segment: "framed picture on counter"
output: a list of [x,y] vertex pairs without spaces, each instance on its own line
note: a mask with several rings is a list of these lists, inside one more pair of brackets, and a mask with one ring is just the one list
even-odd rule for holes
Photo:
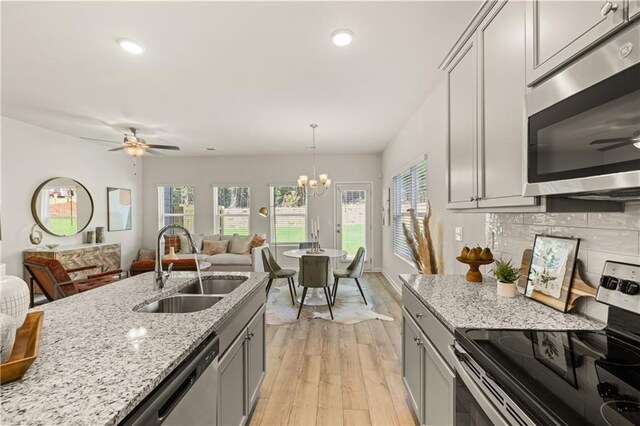
[[108,231],[117,231],[132,230],[132,196],[131,189],[115,188],[107,187],[107,211],[108,209],[107,221]]
[[579,239],[575,238],[561,237],[542,235],[536,235],[534,240],[533,253],[529,268],[525,290],[526,296],[563,312],[567,312],[568,302],[571,285],[575,272],[577,255],[579,247]]

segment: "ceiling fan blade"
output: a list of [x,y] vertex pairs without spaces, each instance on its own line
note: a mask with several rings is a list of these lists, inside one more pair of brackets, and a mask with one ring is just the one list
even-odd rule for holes
[[621,138],[615,138],[607,139],[595,140],[590,143],[590,145],[598,144],[609,143],[619,142],[626,141],[630,139],[629,137],[625,137]]
[[95,138],[81,137],[81,139],[94,141],[105,142],[115,144],[121,144],[121,142],[110,141],[108,140],[99,139]]
[[119,151],[124,149],[126,147],[122,146],[120,147],[107,150],[111,152],[114,151]]
[[173,150],[179,150],[181,149],[177,146],[165,145],[150,144],[146,144],[147,147],[152,148],[158,149]]
[[145,149],[146,153],[152,154],[155,155],[162,156],[165,155],[161,152],[153,149]]
[[626,142],[623,142],[612,145],[607,146],[607,147],[600,148],[597,150],[603,152],[607,151],[621,147],[628,145],[631,145],[638,142],[633,139],[627,139]]

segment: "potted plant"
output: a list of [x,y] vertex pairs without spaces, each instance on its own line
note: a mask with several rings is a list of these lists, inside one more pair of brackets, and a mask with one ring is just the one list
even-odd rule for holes
[[492,271],[497,280],[497,292],[498,296],[514,298],[516,293],[516,282],[520,276],[520,270],[511,264],[511,260],[505,262],[501,257],[496,263],[495,269]]

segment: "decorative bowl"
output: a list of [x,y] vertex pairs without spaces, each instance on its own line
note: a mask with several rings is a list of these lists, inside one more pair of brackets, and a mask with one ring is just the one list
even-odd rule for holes
[[469,269],[466,275],[466,280],[470,282],[481,283],[482,281],[482,275],[478,268],[481,266],[490,264],[494,262],[494,259],[488,260],[473,260],[463,259],[459,256],[455,258],[460,262],[469,265]]
[[52,250],[58,247],[61,244],[47,244],[45,245],[48,249]]

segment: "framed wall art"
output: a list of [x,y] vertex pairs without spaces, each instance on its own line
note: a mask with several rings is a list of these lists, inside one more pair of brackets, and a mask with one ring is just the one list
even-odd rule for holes
[[534,240],[533,253],[527,276],[525,292],[526,296],[563,312],[567,312],[568,302],[572,280],[575,273],[577,254],[579,246],[579,239],[573,238],[549,236],[545,235],[536,235]]
[[132,193],[130,189],[116,188],[107,188],[107,211],[108,209],[107,221],[108,231],[117,231],[132,230]]

